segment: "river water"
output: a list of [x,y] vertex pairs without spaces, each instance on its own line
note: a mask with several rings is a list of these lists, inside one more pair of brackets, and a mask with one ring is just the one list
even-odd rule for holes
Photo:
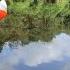
[[0,57],[0,70],[70,70],[70,35],[69,35],[65,33],[61,33],[59,34],[54,36],[50,42],[45,42],[40,40],[38,41],[32,41],[26,44],[25,44],[20,41],[9,42],[9,41],[4,43],[1,47],[0,52],[1,50]]

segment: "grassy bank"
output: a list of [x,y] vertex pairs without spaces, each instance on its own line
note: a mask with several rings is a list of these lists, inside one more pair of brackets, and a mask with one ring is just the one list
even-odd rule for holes
[[34,5],[30,5],[33,3],[29,0],[27,0],[23,2],[15,2],[12,4],[8,6],[8,13],[9,11],[7,18],[2,21],[0,21],[0,42],[3,42],[11,40],[11,41],[14,40],[20,40],[26,42],[31,41],[35,41],[40,40],[47,41],[51,40],[54,35],[59,33],[62,32],[70,33],[70,5],[68,1],[67,1],[60,3],[56,4],[58,3],[51,4],[53,3],[47,3],[46,5],[42,3],[44,2],[40,1],[39,1],[37,5],[33,4]]

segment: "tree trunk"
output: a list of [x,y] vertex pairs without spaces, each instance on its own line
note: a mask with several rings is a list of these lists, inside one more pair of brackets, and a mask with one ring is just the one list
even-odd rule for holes
[[34,0],[34,4],[37,4],[39,2],[36,0]]
[[57,1],[55,0],[44,0],[44,4],[51,3],[55,3]]

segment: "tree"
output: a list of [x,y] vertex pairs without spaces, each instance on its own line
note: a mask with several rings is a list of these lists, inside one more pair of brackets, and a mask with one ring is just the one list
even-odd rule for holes
[[55,3],[57,1],[55,0],[44,0],[44,4],[51,3]]
[[32,3],[31,1],[30,6],[33,6],[38,4],[38,0],[32,0]]
[[34,4],[37,4],[39,2],[36,0],[34,0]]
[[6,0],[7,4],[13,4],[13,0]]

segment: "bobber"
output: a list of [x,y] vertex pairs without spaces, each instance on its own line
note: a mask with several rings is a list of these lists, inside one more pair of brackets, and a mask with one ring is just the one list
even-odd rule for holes
[[0,20],[4,19],[7,15],[7,5],[5,0],[1,0],[0,3]]

